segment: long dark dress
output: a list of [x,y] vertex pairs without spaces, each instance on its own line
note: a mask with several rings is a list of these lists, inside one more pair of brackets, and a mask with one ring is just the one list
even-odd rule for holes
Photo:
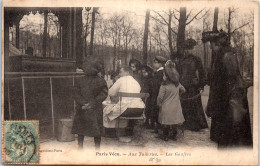
[[[103,126],[103,114],[102,103],[106,98],[108,94],[108,89],[106,83],[104,79],[90,73],[87,73],[85,76],[75,79],[75,91],[76,111],[76,115],[75,115],[72,129],[72,133],[75,134],[94,137],[98,137],[102,135],[101,134]],[[91,107],[90,109],[84,110],[81,107],[85,104],[86,104],[89,103]]]
[[208,128],[208,127],[204,112],[202,105],[201,97],[200,92],[200,88],[203,88],[205,85],[205,73],[200,58],[190,54],[180,59],[179,64],[177,67],[178,71],[179,69],[180,77],[180,82],[184,87],[187,91],[181,95],[181,102],[183,113],[185,120],[184,124],[182,125],[187,129],[197,131],[201,129]]
[[210,92],[206,114],[212,118],[211,128],[210,135],[210,139],[218,143],[219,147],[236,146],[252,146],[252,138],[249,113],[247,97],[247,88],[244,83],[240,74],[237,60],[235,55],[231,52],[229,48],[226,48],[215,54],[216,57],[213,59],[211,76],[210,77]]

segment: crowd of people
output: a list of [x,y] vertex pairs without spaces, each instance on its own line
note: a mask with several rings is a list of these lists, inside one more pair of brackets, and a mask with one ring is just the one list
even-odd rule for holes
[[[78,134],[78,141],[79,147],[83,147],[84,136],[89,136],[94,137],[96,148],[100,148],[100,144],[103,127],[114,128],[117,123],[117,118],[130,108],[145,108],[145,120],[144,124],[147,129],[153,129],[152,132],[157,134],[157,137],[165,141],[172,139],[176,140],[176,136],[179,130],[183,133],[184,130],[198,131],[209,127],[208,126],[202,105],[201,94],[206,84],[206,78],[202,63],[199,57],[192,54],[196,41],[192,39],[188,39],[183,44],[183,51],[179,53],[178,59],[171,60],[161,56],[155,56],[152,66],[142,65],[138,60],[134,59],[130,60],[129,65],[121,67],[116,74],[110,76],[114,83],[109,90],[103,77],[104,73],[104,65],[102,61],[91,57],[87,58],[84,62],[82,68],[85,74],[85,77],[80,77],[75,80],[75,100],[77,104],[77,111],[74,120],[72,131],[73,134]],[[210,138],[218,144],[218,147],[228,147],[247,146],[252,147],[253,143],[252,138],[247,98],[246,94],[249,83],[244,82],[240,74],[238,64],[233,53],[231,51],[226,32],[221,31],[215,32],[204,32],[202,35],[203,42],[210,42],[214,53],[209,80],[210,91],[206,114],[212,121],[210,132]],[[146,102],[138,98],[123,98],[120,105],[117,96],[118,92],[137,93],[149,93],[150,95]],[[107,97],[108,95],[114,104],[109,105],[102,109],[102,103]],[[129,131],[130,135],[133,134],[134,121],[124,125]]]

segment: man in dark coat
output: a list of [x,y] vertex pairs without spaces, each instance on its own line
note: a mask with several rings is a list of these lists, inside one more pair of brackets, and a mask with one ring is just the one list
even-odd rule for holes
[[79,148],[83,148],[84,136],[94,137],[94,140],[96,148],[99,149],[100,147],[102,128],[103,130],[103,114],[102,103],[106,98],[108,94],[108,90],[106,82],[102,77],[101,74],[104,70],[104,66],[102,62],[91,57],[85,60],[82,67],[85,75],[81,77],[75,79],[75,89],[76,113],[74,119],[72,130],[72,134],[78,134],[78,140]]
[[180,58],[179,63],[177,66],[180,76],[180,82],[184,87],[187,91],[181,95],[181,102],[183,113],[185,120],[184,124],[183,125],[186,129],[194,131],[199,131],[197,130],[208,128],[208,127],[202,104],[201,98],[200,91],[204,89],[205,83],[205,73],[200,58],[192,54],[194,46],[196,45],[196,41],[192,39],[187,39],[184,43],[183,47],[184,51],[184,53]]
[[167,59],[161,56],[156,56],[153,63],[153,66],[155,70],[153,81],[153,90],[151,98],[152,100],[153,105],[152,107],[153,109],[151,113],[151,119],[152,123],[154,126],[154,133],[158,133],[159,125],[158,121],[159,107],[157,105],[157,98],[161,84],[163,81],[163,72],[164,68],[163,67]]
[[213,59],[210,80],[210,91],[207,109],[206,114],[212,118],[210,136],[211,140],[217,142],[219,148],[228,147],[247,146],[252,147],[253,143],[252,138],[249,113],[247,97],[247,89],[249,85],[243,81],[242,77],[239,70],[238,62],[236,58],[236,55],[231,52],[230,44],[228,39],[228,35],[224,31],[216,32],[205,32],[201,35],[204,37],[202,38],[203,42],[210,41],[212,50],[215,52]]

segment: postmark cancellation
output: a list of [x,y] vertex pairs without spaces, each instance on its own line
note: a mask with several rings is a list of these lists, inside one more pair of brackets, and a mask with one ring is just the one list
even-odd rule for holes
[[2,146],[3,144],[2,153],[2,163],[5,164],[35,164],[39,163],[39,121],[34,120],[32,121],[4,121],[3,124],[2,129],[3,133],[2,138]]

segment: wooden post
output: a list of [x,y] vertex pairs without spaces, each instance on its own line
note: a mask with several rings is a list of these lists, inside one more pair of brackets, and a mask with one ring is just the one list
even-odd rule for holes
[[19,21],[17,21],[16,24],[16,48],[19,49],[19,45],[20,35],[19,25]]
[[8,83],[7,82],[8,86],[8,93],[7,91],[8,95],[8,106],[9,116],[9,120],[11,120],[11,108],[10,95],[10,85],[8,80],[7,79]]
[[52,77],[50,77],[50,86],[51,100],[51,104],[52,118],[52,123],[53,135],[53,139],[55,136],[55,124],[54,113],[54,109],[53,96],[53,92],[52,81]]
[[6,10],[4,13],[4,70],[5,72],[9,71],[9,21],[8,17],[9,19],[8,13]]
[[76,67],[78,67],[82,65],[83,61],[83,46],[82,29],[83,26],[82,21],[82,9],[83,8],[79,7],[77,8],[76,9],[76,30],[75,28],[76,32],[76,48],[75,53],[76,53],[74,57],[75,59],[76,57]]
[[69,10],[68,27],[68,57],[72,58],[74,55],[72,51],[73,37],[72,30],[72,26],[74,29],[74,23],[72,21],[73,11],[72,13],[72,9],[70,6]]
[[77,28],[80,28],[76,26],[77,22],[76,13],[77,8],[73,8],[73,57],[76,57],[76,50],[77,44],[76,46],[77,38],[76,39],[77,32]]
[[60,26],[60,56],[62,59],[63,55],[63,49],[62,44],[63,46],[63,40],[62,36],[63,30],[62,26]]
[[24,83],[24,79],[22,76],[22,87],[23,95],[23,99],[24,113],[24,119],[27,120],[26,106],[26,102],[25,89]]

